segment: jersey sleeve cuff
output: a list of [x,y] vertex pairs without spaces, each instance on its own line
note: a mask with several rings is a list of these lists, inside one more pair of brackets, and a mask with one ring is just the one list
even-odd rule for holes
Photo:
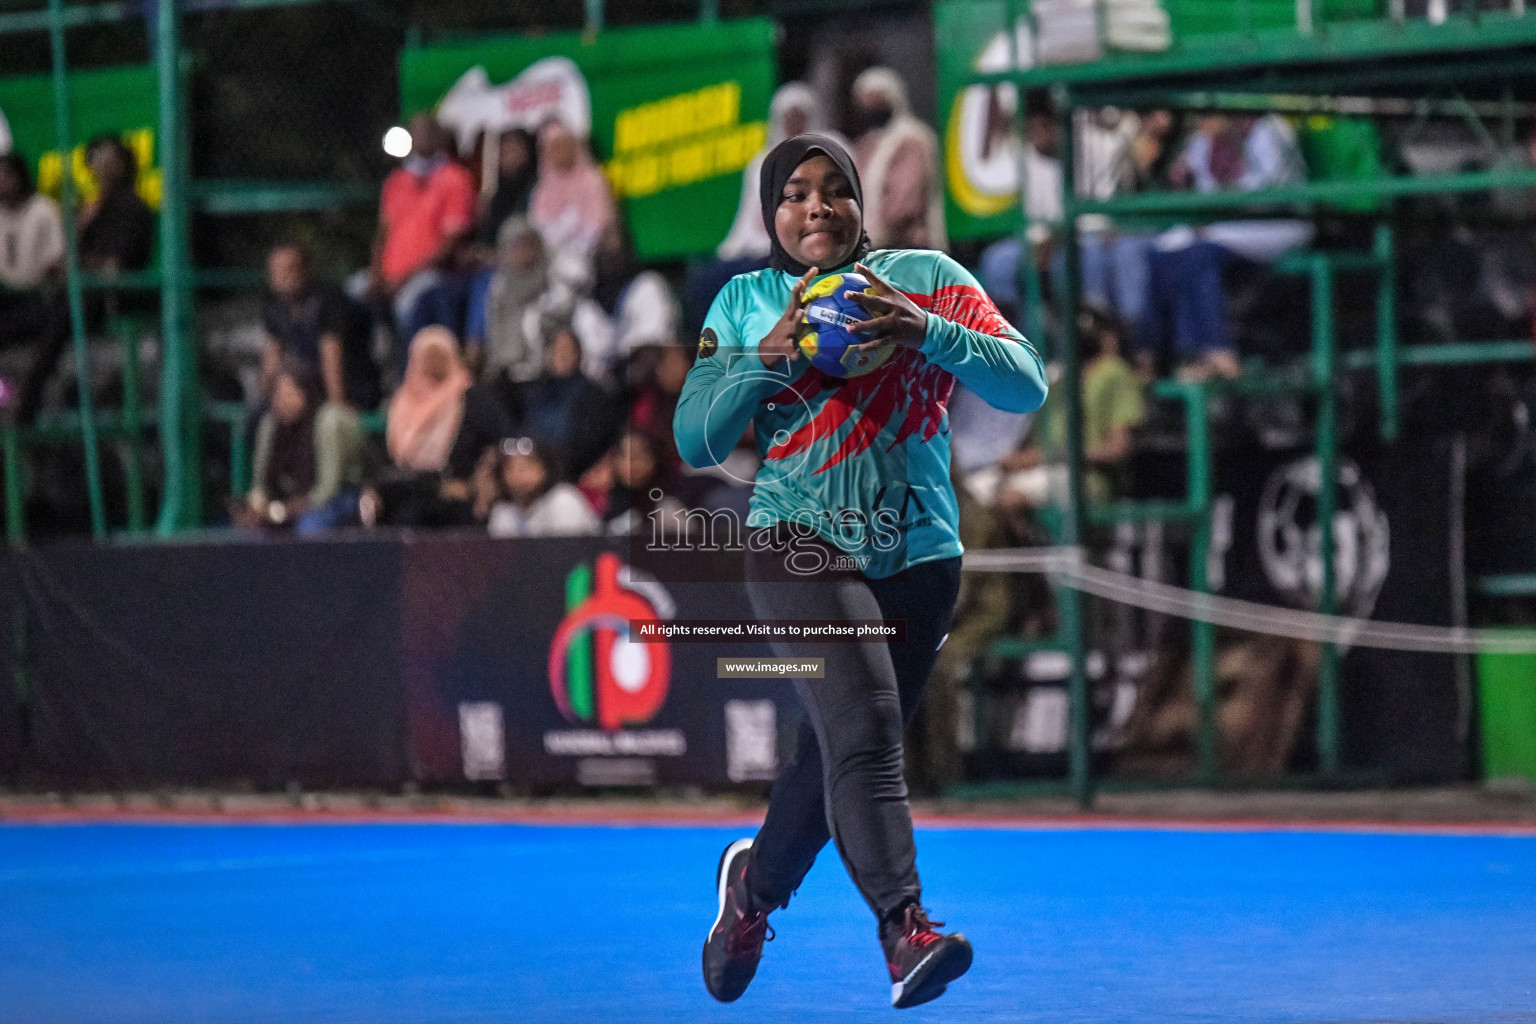
[[923,342],[918,351],[932,362],[941,363],[947,347],[947,337],[948,321],[931,312],[926,312],[927,325]]

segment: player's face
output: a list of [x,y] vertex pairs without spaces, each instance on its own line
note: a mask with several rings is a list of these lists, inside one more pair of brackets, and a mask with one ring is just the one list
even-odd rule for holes
[[829,270],[845,263],[857,245],[861,229],[861,211],[848,178],[829,157],[818,154],[800,164],[787,181],[775,217],[775,232],[780,243],[789,254],[803,264]]

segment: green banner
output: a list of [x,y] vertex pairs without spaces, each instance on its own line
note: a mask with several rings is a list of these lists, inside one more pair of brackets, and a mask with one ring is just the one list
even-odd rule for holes
[[[85,163],[85,143],[95,136],[111,133],[121,136],[138,159],[138,192],[153,207],[158,209],[162,180],[156,162],[155,129],[158,119],[158,87],[155,67],[143,65],[99,70],[72,72],[69,78],[72,152],[70,161],[78,194],[87,202],[94,198],[97,187]],[[53,82],[50,74],[0,79],[0,123],[8,128],[13,150],[24,155],[33,169],[40,190],[57,198],[61,190],[63,164],[57,143]]]
[[713,24],[608,30],[591,37],[578,33],[493,38],[406,49],[401,60],[402,113],[432,108],[465,144],[481,131],[499,131],[510,126],[535,127],[546,116],[559,116],[580,130],[590,127],[592,147],[621,202],[638,257],[646,260],[709,253],[728,232],[740,194],[740,173],[766,140],[766,115],[775,78],[775,25],[769,19],[747,19]]
[[938,92],[948,232],[950,239],[995,237],[1019,231],[1020,218],[1016,135],[1008,129],[1006,112],[1012,110],[1013,86],[966,86],[967,81],[977,72],[1000,72],[1008,70],[1010,55],[1005,25],[1006,15],[1002,0],[942,0],[934,5]]

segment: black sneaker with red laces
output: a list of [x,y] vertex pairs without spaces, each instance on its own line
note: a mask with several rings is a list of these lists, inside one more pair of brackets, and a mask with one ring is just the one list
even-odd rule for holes
[[907,905],[898,915],[883,922],[879,932],[892,982],[892,1005],[896,1008],[907,1008],[925,1003],[943,994],[948,984],[963,975],[972,964],[973,949],[963,934],[941,934],[933,929],[943,926],[943,922],[931,921],[920,904],[914,902]]
[[713,997],[722,1002],[733,1002],[743,994],[755,975],[765,941],[774,938],[767,921],[768,911],[754,909],[746,888],[745,875],[752,839],[741,839],[730,844],[723,852],[717,872],[717,887],[719,895],[719,913],[703,947],[703,971],[706,987]]

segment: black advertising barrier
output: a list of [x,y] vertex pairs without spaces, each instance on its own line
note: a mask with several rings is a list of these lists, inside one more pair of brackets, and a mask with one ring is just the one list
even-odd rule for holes
[[399,609],[399,545],[381,541],[313,544],[278,540],[120,547],[66,544],[8,556],[8,567],[28,602],[32,692],[31,729],[23,770],[28,776],[78,785],[137,786],[246,780],[266,784],[362,785],[396,783],[405,777],[401,686],[395,650]]
[[[71,785],[218,784],[385,785],[495,780],[531,785],[681,783],[712,787],[771,778],[787,750],[800,713],[787,680],[717,679],[716,657],[769,654],[766,643],[625,643],[618,637],[631,619],[751,620],[738,555],[670,555],[666,565],[645,565],[645,553],[605,540],[493,540],[477,534],[372,535],[324,541],[248,540],[133,546],[59,545],[3,555],[0,610],[17,594],[28,610],[32,699],[20,775]],[[1452,460],[1450,442],[1423,442],[1346,458],[1341,476],[1342,565],[1350,566],[1343,610],[1384,620],[1439,624],[1451,622]],[[1348,761],[1407,780],[1455,779],[1465,774],[1466,686],[1453,657],[1356,650],[1345,659],[1343,715]],[[1315,469],[1309,491],[1306,454],[1253,451],[1222,458],[1217,493],[1228,498],[1212,563],[1225,593],[1284,606],[1304,605],[1315,580]],[[0,699],[0,774],[12,770],[20,732],[6,657]]]
[[[325,541],[283,539],[121,547],[67,544],[7,555],[1,594],[22,593],[30,619],[31,739],[20,759],[23,778],[68,785],[144,786],[174,784],[396,785],[412,779],[435,784],[498,779],[535,785],[677,783],[717,786],[771,779],[790,744],[798,712],[790,682],[772,679],[717,680],[716,657],[767,655],[764,644],[625,643],[618,637],[630,618],[751,619],[737,568],[697,571],[687,577],[720,582],[658,583],[628,569],[623,548],[600,540],[493,540],[477,534],[415,535]],[[16,745],[8,679],[0,704],[0,772]]]
[[[1468,733],[1472,713],[1471,664],[1465,656],[1359,649],[1346,658],[1348,688],[1343,692],[1344,755],[1350,764],[1384,767],[1394,781],[1406,783],[1440,782],[1467,778],[1472,770]],[[1387,575],[1372,616],[1378,620],[1429,625],[1458,625],[1456,594],[1465,587],[1460,557],[1463,550],[1463,461],[1459,439],[1435,438],[1379,451],[1365,461],[1391,525],[1392,545]]]
[[[1460,493],[1452,438],[1441,438],[1340,453],[1335,534],[1339,613],[1385,621],[1432,625],[1453,625],[1455,535],[1460,528],[1452,499]],[[1253,449],[1225,453],[1218,462],[1213,584],[1222,594],[1284,607],[1314,608],[1321,578],[1316,514],[1317,468],[1310,452]],[[1467,773],[1465,667],[1452,655],[1354,649],[1345,656],[1340,699],[1345,763],[1383,771],[1394,781],[1419,782],[1461,779]]]
[[10,655],[12,649],[9,645],[17,611],[21,607],[14,574],[7,565],[0,573],[0,779],[12,776],[20,769],[24,744],[24,730],[14,660]]
[[717,786],[772,778],[785,752],[797,711],[791,683],[780,680],[718,680],[716,657],[767,655],[764,643],[627,643],[621,636],[631,619],[751,619],[751,611],[733,565],[683,575],[708,582],[662,582],[626,563],[626,547],[596,540],[494,541],[480,537],[410,543],[404,561],[403,667],[407,685],[413,770],[422,780],[506,779],[535,784],[619,785],[658,782]]

